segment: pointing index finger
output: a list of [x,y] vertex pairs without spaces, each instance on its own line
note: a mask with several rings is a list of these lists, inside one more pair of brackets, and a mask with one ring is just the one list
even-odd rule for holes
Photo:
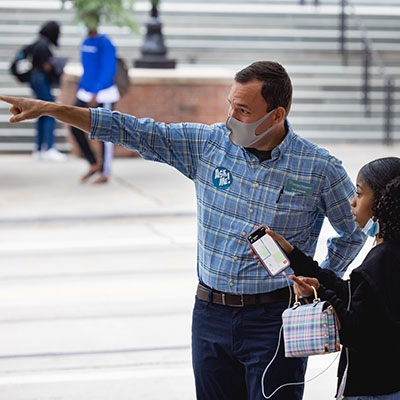
[[0,95],[0,100],[1,100],[10,104],[15,104],[17,100],[15,97],[6,96]]

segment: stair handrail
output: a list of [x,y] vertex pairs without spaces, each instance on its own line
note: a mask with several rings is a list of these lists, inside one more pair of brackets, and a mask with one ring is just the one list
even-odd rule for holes
[[[384,132],[384,143],[391,144],[393,139],[392,136],[393,126],[392,122],[393,114],[393,104],[394,78],[386,72],[384,64],[380,56],[374,47],[369,37],[367,29],[360,18],[357,14],[354,6],[350,0],[339,0],[340,4],[339,27],[340,34],[338,39],[343,65],[348,66],[348,58],[346,46],[346,42],[347,18],[348,14],[355,20],[357,27],[361,34],[361,39],[363,43],[363,85],[362,90],[363,94],[362,103],[364,107],[366,117],[371,117],[371,105],[369,95],[371,90],[370,85],[370,65],[377,65],[379,73],[383,79],[384,83],[385,104],[384,113],[384,124],[383,128]],[[314,0],[315,6],[320,4],[319,0]],[[300,0],[301,5],[305,5],[305,0]],[[350,10],[349,14],[346,9]]]
[[393,109],[393,101],[394,81],[393,77],[386,72],[384,64],[381,57],[375,49],[370,38],[367,30],[361,19],[357,14],[354,6],[350,0],[340,0],[341,5],[340,20],[340,48],[342,56],[342,61],[343,65],[348,65],[348,60],[346,46],[346,21],[347,17],[346,8],[350,10],[349,15],[353,18],[360,33],[363,44],[363,96],[362,103],[365,108],[365,116],[371,117],[371,105],[369,95],[371,89],[369,84],[370,80],[370,66],[375,64],[378,68],[379,73],[383,79],[384,83],[385,104],[384,119],[384,143],[388,144],[392,144],[392,133],[393,127],[392,123]]

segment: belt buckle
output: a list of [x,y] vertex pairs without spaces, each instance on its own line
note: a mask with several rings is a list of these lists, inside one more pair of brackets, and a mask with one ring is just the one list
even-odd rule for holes
[[241,308],[245,306],[244,301],[244,295],[242,294],[238,295],[234,295],[240,297],[240,304],[232,304],[229,306],[234,307]]

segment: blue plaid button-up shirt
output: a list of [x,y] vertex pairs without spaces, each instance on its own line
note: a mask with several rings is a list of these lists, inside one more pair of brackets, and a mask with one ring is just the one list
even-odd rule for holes
[[328,254],[321,266],[342,273],[357,254],[366,239],[353,220],[350,210],[349,200],[354,194],[354,187],[340,162],[326,151],[295,134],[287,120],[288,133],[282,142],[271,152],[271,159],[262,162],[254,155],[230,142],[225,124],[206,125],[195,123],[166,124],[158,123],[151,119],[139,119],[129,115],[102,109],[91,109],[91,139],[108,141],[139,152],[144,159],[166,163],[174,167],[194,182],[196,188],[198,223],[198,261],[197,270],[199,279],[211,288],[225,292],[250,294],[268,292],[288,285],[284,276],[270,277],[251,255],[246,240],[246,235],[253,230],[255,225],[265,224],[309,255],[313,255],[325,215],[339,235],[328,240]]

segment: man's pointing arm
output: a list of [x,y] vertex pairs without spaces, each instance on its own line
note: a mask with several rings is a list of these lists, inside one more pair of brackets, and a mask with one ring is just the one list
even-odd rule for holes
[[85,108],[64,105],[38,100],[24,98],[4,96],[0,96],[0,100],[11,104],[10,111],[13,115],[9,120],[11,124],[26,120],[35,119],[45,115],[51,116],[60,121],[78,128],[86,132],[90,132],[91,122],[91,114],[89,109]]

